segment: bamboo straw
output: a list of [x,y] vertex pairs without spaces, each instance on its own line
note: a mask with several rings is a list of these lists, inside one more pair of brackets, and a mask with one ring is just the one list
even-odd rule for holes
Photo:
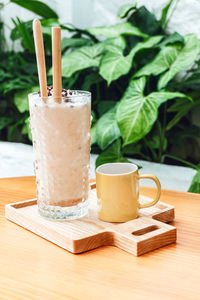
[[55,102],[60,103],[61,101],[62,84],[61,65],[61,28],[59,27],[53,27],[52,30],[52,54],[53,74],[53,97]]
[[33,30],[35,46],[36,55],[38,72],[40,88],[41,97],[44,102],[46,102],[48,96],[47,89],[46,69],[45,61],[44,48],[42,31],[40,21],[37,19],[36,18],[33,22]]

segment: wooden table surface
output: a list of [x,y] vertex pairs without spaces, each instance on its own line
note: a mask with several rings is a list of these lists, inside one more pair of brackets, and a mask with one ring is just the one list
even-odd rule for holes
[[[71,299],[90,300],[121,299],[125,300],[130,299],[157,299],[163,299],[200,300],[200,195],[195,194],[163,190],[161,200],[175,206],[176,212],[176,220],[173,224],[177,226],[178,234],[177,244],[170,245],[139,257],[134,256],[114,247],[109,246],[96,249],[86,253],[74,255],[9,221],[4,218],[4,205],[10,203],[28,199],[35,197],[35,188],[34,177],[0,179],[0,299],[25,300],[29,299],[62,300]],[[143,194],[151,196],[156,191],[152,188],[144,187],[140,189]]]

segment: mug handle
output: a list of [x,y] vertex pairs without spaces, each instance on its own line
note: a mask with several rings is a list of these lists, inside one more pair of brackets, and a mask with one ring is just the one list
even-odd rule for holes
[[141,208],[145,208],[155,205],[159,200],[161,192],[161,185],[159,180],[155,175],[151,174],[146,174],[142,175],[139,175],[139,179],[151,179],[156,183],[157,189],[157,193],[154,199],[150,202],[145,204],[140,204],[139,202],[139,209]]

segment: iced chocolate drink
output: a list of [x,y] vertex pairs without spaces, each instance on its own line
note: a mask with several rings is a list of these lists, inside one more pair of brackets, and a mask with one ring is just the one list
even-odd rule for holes
[[65,91],[62,94],[62,99],[61,103],[55,103],[50,92],[48,98],[43,101],[38,93],[29,94],[30,120],[35,158],[35,171],[37,183],[37,197],[39,212],[44,216],[55,219],[72,219],[80,217],[87,213],[89,184],[89,178],[88,174],[89,170],[90,150],[91,93],[83,91]]

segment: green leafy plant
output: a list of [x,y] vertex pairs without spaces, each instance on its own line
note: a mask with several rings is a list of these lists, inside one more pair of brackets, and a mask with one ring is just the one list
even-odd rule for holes
[[[193,33],[183,36],[175,32],[169,36],[166,32],[166,27],[169,20],[169,9],[173,1],[171,0],[163,9],[160,20],[156,20],[155,16],[144,7],[137,8],[135,4],[125,4],[119,9],[118,17],[122,19],[117,25],[79,29],[70,24],[60,24],[57,14],[45,4],[39,1],[13,0],[12,2],[40,15],[43,30],[48,74],[48,83],[51,84],[51,26],[56,25],[61,26],[66,35],[62,40],[62,64],[63,86],[72,89],[83,89],[92,91],[92,114],[93,118],[91,131],[92,147],[92,152],[100,154],[95,164],[99,165],[106,162],[115,161],[127,161],[126,156],[158,162],[187,164],[199,171],[197,167],[199,158],[186,153],[183,158],[175,149],[180,148],[186,148],[185,144],[198,145],[199,127],[191,122],[191,114],[200,107],[200,62],[198,57],[200,50],[200,41]],[[0,119],[1,139],[27,141],[31,139],[28,124],[28,116],[27,93],[38,89],[38,84],[31,25],[33,21],[23,22],[18,18],[13,21],[15,27],[11,30],[11,38],[13,42],[20,41],[23,51],[18,53],[1,51],[1,55],[0,90],[4,95],[0,103],[4,110],[0,111]],[[199,175],[194,178],[190,191],[199,191]],[[184,72],[179,80],[179,72]],[[14,68],[17,64],[19,68]]]

